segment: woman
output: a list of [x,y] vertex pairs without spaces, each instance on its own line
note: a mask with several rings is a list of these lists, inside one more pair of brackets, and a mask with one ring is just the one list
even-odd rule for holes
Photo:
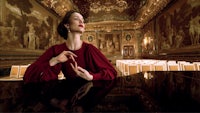
[[57,80],[58,78],[58,74],[59,74],[61,70],[66,78],[67,79],[82,78],[88,81],[97,80],[110,80],[115,78],[117,74],[116,70],[114,68],[111,64],[101,52],[94,46],[90,44],[83,42],[80,38],[82,34],[85,30],[85,26],[83,16],[79,13],[75,11],[68,11],[65,16],[58,26],[57,30],[60,35],[61,36],[66,40],[65,43],[59,44],[60,45],[55,45],[51,47],[38,58],[34,63],[29,66],[25,73],[24,77],[24,81],[25,83],[36,82],[41,82],[53,80]]

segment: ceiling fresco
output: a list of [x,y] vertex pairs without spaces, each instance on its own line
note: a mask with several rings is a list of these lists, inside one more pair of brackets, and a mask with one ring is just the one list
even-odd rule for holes
[[110,0],[73,0],[73,3],[77,6],[80,11],[88,20],[90,22],[104,21],[111,20],[123,21],[124,20],[128,21],[136,19],[137,11],[144,6],[147,1],[147,0]]
[[72,9],[75,9],[80,11],[83,15],[87,23],[88,22],[92,22],[113,21],[129,21],[133,22],[133,21],[140,27],[144,25],[146,23],[152,18],[161,10],[172,0],[36,0],[40,3],[45,7],[53,11],[60,16],[64,16],[66,12]]

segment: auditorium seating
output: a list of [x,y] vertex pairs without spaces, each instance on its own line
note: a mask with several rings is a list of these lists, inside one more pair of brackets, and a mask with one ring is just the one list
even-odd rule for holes
[[163,60],[145,59],[119,59],[121,60],[116,60],[116,66],[120,73],[122,74],[119,76],[125,76],[130,75],[141,72],[154,71],[199,71],[200,67],[200,62],[189,62],[185,61],[167,60]]
[[[132,75],[140,72],[157,71],[199,71],[200,69],[200,62],[189,62],[181,60],[182,61],[170,60],[165,60],[147,59],[119,59],[121,60],[116,60],[116,69],[122,74],[118,74],[118,76],[123,76]],[[27,68],[28,68],[29,64],[25,65],[12,65],[11,68],[9,77],[13,79],[22,79]],[[61,71],[58,76],[59,79],[65,79],[64,75]]]
[[[24,76],[26,70],[30,64],[26,65],[12,65],[11,68],[9,77],[5,76],[7,77],[3,77],[0,79],[5,80],[22,80]],[[65,79],[64,74],[61,72],[63,71],[61,71],[58,76],[58,79],[62,80],[60,79]]]

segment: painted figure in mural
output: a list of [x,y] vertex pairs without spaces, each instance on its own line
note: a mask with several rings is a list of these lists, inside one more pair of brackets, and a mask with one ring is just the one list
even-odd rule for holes
[[108,80],[115,79],[117,75],[116,71],[112,65],[108,60],[96,47],[91,44],[82,41],[81,38],[82,35],[85,30],[85,25],[83,17],[79,12],[75,11],[71,11],[67,12],[63,19],[59,24],[57,28],[57,30],[61,37],[65,39],[64,43],[52,46],[48,49],[33,63],[28,67],[23,78],[25,83],[36,82],[43,82],[47,81],[56,80],[58,79],[58,75],[62,70],[62,72],[66,78],[67,79],[82,79],[87,81],[98,80]]
[[163,31],[161,34],[161,42],[162,46],[161,44],[161,49],[169,49],[170,47],[169,43],[166,37],[165,38],[165,33]]
[[9,29],[6,24],[8,23],[4,22],[3,21],[3,26],[0,26],[1,30],[0,28],[0,35],[1,33],[0,40],[1,38],[0,45],[1,47],[2,45],[2,47],[9,43],[11,40],[9,36]]
[[104,48],[103,44],[101,40],[99,40],[99,48],[102,50]]
[[106,44],[104,43],[106,43],[104,38],[100,38],[102,39],[99,39],[99,48],[101,51],[105,51],[106,47]]
[[112,38],[108,38],[106,42],[107,50],[108,53],[112,53],[114,51],[114,47],[113,40]]
[[119,39],[116,34],[115,34],[113,38],[113,42],[115,50],[116,51],[120,51],[119,40]]
[[[118,40],[114,41],[115,52],[116,51],[120,51],[120,44]],[[116,39],[117,39],[117,38],[116,37]]]
[[11,20],[13,21],[10,21],[9,25],[10,24],[9,26],[7,22],[4,22],[2,27],[1,25],[0,27],[0,40],[1,38],[0,45],[2,47],[7,47],[5,48],[12,47],[17,47],[22,48],[22,45],[18,39],[18,37],[16,33],[17,31],[17,27],[15,25],[15,20]]
[[194,45],[199,44],[200,32],[200,25],[199,20],[200,22],[200,16],[196,16],[198,17],[192,18],[191,19],[189,22],[189,32],[191,40],[192,45]]
[[11,35],[13,40],[17,40],[18,39],[16,35],[16,29],[15,24],[15,20],[12,20],[11,23]]
[[28,34],[27,33],[28,39],[28,48],[31,49],[35,49],[36,47],[36,42],[37,38],[36,40],[37,37],[36,36],[34,27],[32,23],[28,23],[28,21],[26,25],[29,29]]
[[174,31],[174,28],[173,27],[169,27],[168,38],[170,46],[174,45],[173,44]]
[[176,43],[175,47],[178,48],[180,47],[183,41],[184,35],[184,31],[183,33],[182,27],[178,32],[175,38],[176,42]]

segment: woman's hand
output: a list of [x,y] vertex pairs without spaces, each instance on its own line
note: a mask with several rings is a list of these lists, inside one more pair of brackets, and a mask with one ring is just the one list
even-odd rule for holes
[[57,64],[62,62],[66,62],[67,60],[71,59],[75,62],[74,56],[75,57],[77,57],[77,55],[76,55],[70,51],[63,51],[63,52],[58,55],[59,56],[53,57],[49,62],[51,67],[52,66],[53,66]]
[[71,66],[73,70],[74,70],[76,74],[84,79],[89,81],[93,80],[93,76],[86,70],[79,66],[77,66],[77,62],[76,61],[74,62],[75,64],[74,66],[71,62]]

